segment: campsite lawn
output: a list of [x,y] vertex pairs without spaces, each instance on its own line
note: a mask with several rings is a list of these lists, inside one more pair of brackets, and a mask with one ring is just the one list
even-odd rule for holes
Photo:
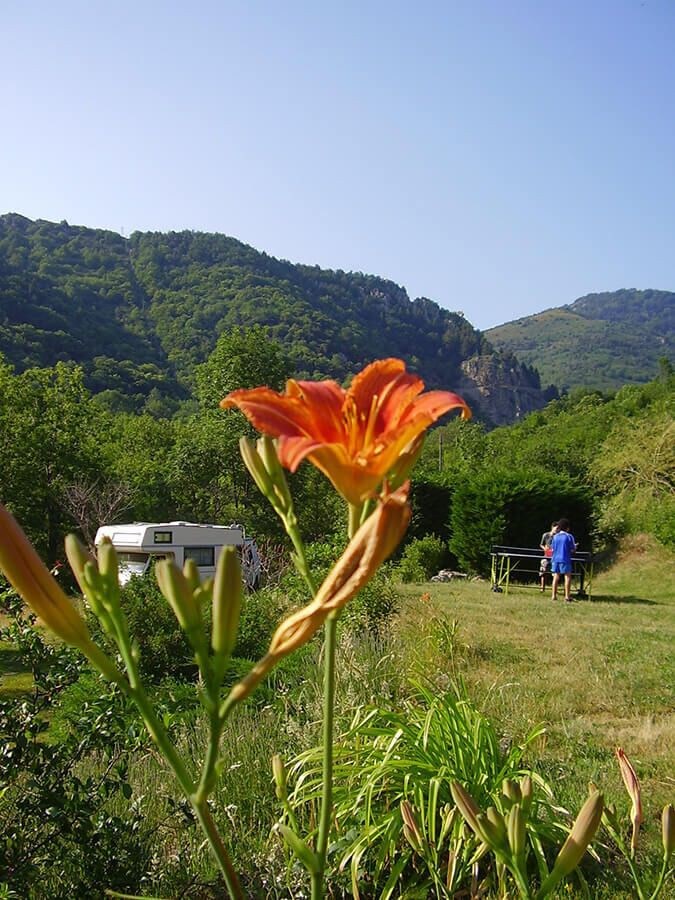
[[[624,811],[628,806],[612,752],[621,745],[635,765],[642,782],[647,830],[656,841],[663,804],[675,801],[675,595],[672,572],[673,555],[644,537],[626,542],[611,568],[595,577],[592,602],[552,603],[549,591],[542,595],[536,587],[511,587],[508,594],[492,593],[488,582],[476,581],[406,586],[408,626],[418,631],[420,618],[435,620],[439,640],[449,645],[449,668],[462,675],[471,692],[508,738],[521,739],[535,724],[543,723],[548,733],[535,749],[534,765],[559,788],[561,802],[577,809],[592,780]],[[423,665],[424,653],[431,653],[429,645],[417,650]]]

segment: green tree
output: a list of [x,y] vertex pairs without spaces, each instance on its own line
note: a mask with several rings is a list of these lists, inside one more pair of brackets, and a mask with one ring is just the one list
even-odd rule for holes
[[73,524],[63,504],[63,492],[66,485],[82,477],[94,479],[103,471],[97,436],[107,431],[103,413],[97,412],[83,383],[82,369],[59,363],[52,369],[30,369],[16,376],[7,365],[0,364],[0,496],[12,510],[41,551],[50,561],[63,554],[63,535]]
[[291,365],[281,345],[269,337],[268,329],[257,324],[249,328],[236,327],[222,334],[207,361],[198,367],[196,373],[197,395],[203,409],[215,409],[226,394],[238,388],[249,388],[264,385],[280,391],[292,371]]

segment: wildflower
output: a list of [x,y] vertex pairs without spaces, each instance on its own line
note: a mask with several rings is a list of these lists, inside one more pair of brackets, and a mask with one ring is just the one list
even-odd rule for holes
[[389,473],[396,475],[392,485],[396,487],[405,480],[421,448],[421,437],[427,428],[451,409],[460,408],[465,419],[471,416],[469,406],[456,394],[445,391],[432,391],[421,395],[425,385],[419,377],[407,372],[403,360],[385,359],[373,363],[356,375],[347,391],[333,381],[311,382],[288,380],[284,395],[266,387],[236,390],[220,401],[223,408],[238,407],[259,431],[279,439],[279,458],[283,466],[293,472],[306,457],[329,478],[337,490],[350,504],[358,505],[373,494]]
[[632,827],[631,850],[634,855],[637,845],[638,833],[640,825],[643,819],[640,784],[635,771],[633,767],[622,748],[616,748],[616,755],[624,784],[632,802],[631,817]]
[[87,653],[94,648],[85,622],[48,570],[14,518],[4,506],[0,503],[0,569],[15,589],[49,630],[68,644],[75,646]]
[[319,589],[315,597],[309,604],[287,617],[276,630],[266,656],[256,664],[246,677],[231,690],[230,701],[237,701],[247,697],[277,661],[308,642],[330,614],[341,610],[370,579],[382,563],[396,548],[410,520],[410,508],[407,501],[409,484],[405,484],[395,492],[384,495],[372,514],[357,531],[344,552]]

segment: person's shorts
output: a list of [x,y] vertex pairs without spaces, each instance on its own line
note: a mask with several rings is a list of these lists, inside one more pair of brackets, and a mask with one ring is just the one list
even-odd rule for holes
[[561,561],[552,561],[552,572],[562,574],[571,574],[572,570],[572,564]]
[[548,571],[551,561],[549,557],[545,557],[541,559],[539,569],[540,573],[544,573]]

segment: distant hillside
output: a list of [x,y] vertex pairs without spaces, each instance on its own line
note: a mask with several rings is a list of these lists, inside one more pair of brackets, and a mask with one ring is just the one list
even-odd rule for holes
[[621,290],[613,292],[589,294],[568,305],[516,320],[484,332],[495,347],[514,354],[522,361],[539,370],[542,384],[555,384],[560,390],[581,387],[602,390],[615,390],[628,383],[645,383],[656,377],[662,356],[672,360],[675,352],[675,293],[656,290]]
[[13,213],[0,217],[0,351],[19,371],[31,366],[51,366],[58,360],[71,360],[83,366],[89,388],[104,395],[111,408],[148,408],[166,411],[190,394],[195,366],[208,358],[220,333],[234,326],[265,325],[291,356],[298,376],[343,379],[377,357],[399,356],[423,376],[429,387],[461,390],[483,420],[493,425],[509,422],[546,403],[536,372],[507,353],[496,353],[486,338],[459,313],[449,312],[425,297],[411,301],[402,287],[376,276],[328,270],[281,261],[225,235],[192,232],[135,233],[128,239],[113,232],[31,220]]

